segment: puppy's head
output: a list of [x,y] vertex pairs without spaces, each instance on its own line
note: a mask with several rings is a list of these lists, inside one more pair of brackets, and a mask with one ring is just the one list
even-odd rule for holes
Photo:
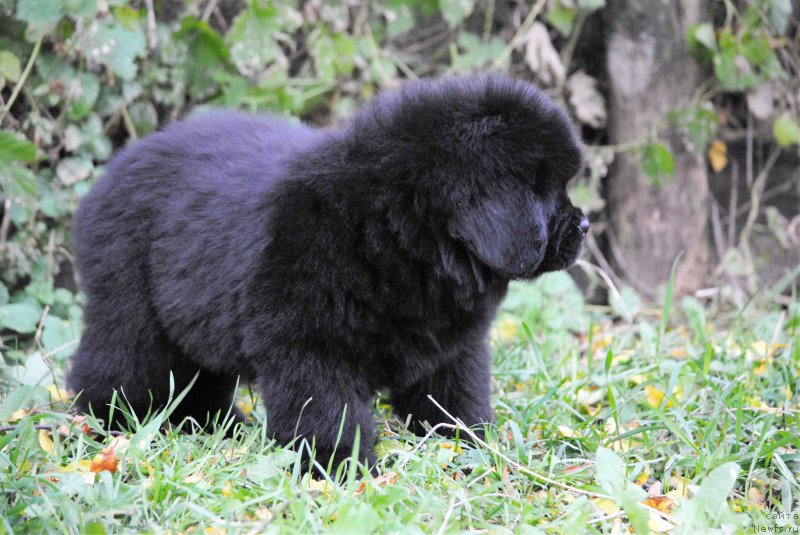
[[579,140],[567,116],[542,93],[530,85],[501,76],[482,76],[421,82],[407,85],[402,91],[382,97],[359,122],[373,127],[361,129],[362,135],[368,135],[388,168],[394,168],[396,179],[406,181],[415,193],[414,207],[429,224],[464,244],[470,253],[497,274],[506,278],[533,278],[544,272],[566,268],[578,258],[589,221],[568,201],[566,184],[581,168],[583,158]]

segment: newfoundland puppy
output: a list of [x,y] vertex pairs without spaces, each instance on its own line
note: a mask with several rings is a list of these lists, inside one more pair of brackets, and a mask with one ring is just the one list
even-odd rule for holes
[[537,89],[523,82],[497,75],[420,81],[380,96],[339,130],[318,130],[272,117],[257,117],[230,111],[212,111],[171,126],[123,151],[107,167],[104,176],[81,202],[74,224],[80,281],[86,296],[85,329],[68,376],[69,387],[81,392],[76,406],[105,417],[115,391],[139,417],[168,403],[171,373],[177,393],[196,380],[171,418],[192,417],[204,424],[230,409],[238,379],[251,383],[264,398],[268,432],[283,444],[302,436],[315,443],[318,461],[337,463],[351,455],[358,435],[361,460],[374,464],[375,425],[370,404],[378,389],[389,391],[396,416],[410,417],[415,431],[447,420],[428,395],[469,426],[491,422],[489,329],[510,279],[533,279],[545,272],[566,268],[577,259],[589,223],[568,198],[564,187],[583,163],[579,140],[567,116]]

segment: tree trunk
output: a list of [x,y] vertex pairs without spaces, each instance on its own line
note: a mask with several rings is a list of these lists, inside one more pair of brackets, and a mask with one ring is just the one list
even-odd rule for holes
[[666,280],[673,262],[679,253],[684,252],[677,273],[676,290],[683,293],[700,288],[707,280],[710,260],[707,229],[708,187],[705,165],[701,157],[689,152],[675,131],[665,130],[667,113],[688,106],[702,78],[701,70],[685,45],[687,29],[707,14],[707,0],[611,0],[607,7],[607,64],[610,80],[610,137],[614,145],[647,139],[654,127],[664,128],[658,133],[671,147],[675,160],[674,178],[658,186],[643,172],[639,153],[626,152],[618,157],[608,178],[607,191],[611,243],[615,268],[634,286],[650,292]]

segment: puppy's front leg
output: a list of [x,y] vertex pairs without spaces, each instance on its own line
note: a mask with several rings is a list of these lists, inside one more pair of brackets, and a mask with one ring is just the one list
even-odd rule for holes
[[[428,398],[429,394],[452,415],[458,418],[482,437],[483,433],[482,424],[493,422],[493,414],[490,404],[490,369],[491,359],[488,347],[483,345],[463,352],[445,366],[408,388],[392,392],[392,403],[396,415],[403,419],[411,415],[411,431],[422,436],[425,432],[421,423],[426,421],[432,426],[441,423],[454,423]],[[440,429],[440,434],[453,436],[454,432],[448,429]]]
[[352,455],[357,426],[360,434],[359,460],[370,467],[375,465],[376,459],[374,452],[375,432],[375,423],[368,405],[369,390],[358,382],[355,374],[349,373],[341,363],[334,366],[320,358],[301,354],[265,372],[258,382],[267,413],[267,430],[282,444],[287,444],[296,438],[304,438],[315,445],[316,460],[326,471],[330,469],[332,474],[341,462]]

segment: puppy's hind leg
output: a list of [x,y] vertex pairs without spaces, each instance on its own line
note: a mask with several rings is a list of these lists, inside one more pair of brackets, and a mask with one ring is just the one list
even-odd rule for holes
[[[447,365],[408,388],[392,391],[391,400],[395,414],[403,420],[411,415],[410,429],[416,434],[424,436],[425,432],[422,422],[427,422],[432,426],[442,423],[449,424],[454,423],[442,410],[431,402],[428,396],[432,397],[449,413],[459,419],[473,430],[481,438],[483,434],[482,424],[493,422],[493,414],[490,404],[490,355],[487,347],[482,345],[476,349],[464,352]],[[455,432],[447,428],[440,428],[439,433],[446,436],[454,436]]]
[[95,305],[91,299],[85,308],[86,327],[68,373],[67,384],[70,389],[80,393],[76,403],[76,409],[86,412],[90,409],[98,417],[104,419],[109,426],[124,427],[127,422],[120,410],[115,410],[110,420],[110,405],[116,389],[119,409],[126,405],[140,420],[148,413],[164,405],[169,398],[169,375],[174,353],[155,324],[142,324],[143,315],[132,318],[125,313],[131,310],[130,305],[113,314],[110,303]]

